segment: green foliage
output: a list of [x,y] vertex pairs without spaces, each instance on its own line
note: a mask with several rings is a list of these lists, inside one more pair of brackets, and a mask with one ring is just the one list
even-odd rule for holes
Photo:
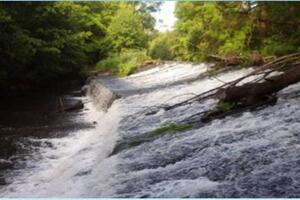
[[295,2],[202,2],[178,2],[176,6],[176,12],[177,20],[175,28],[178,38],[178,43],[175,47],[178,57],[182,60],[201,61],[206,60],[208,55],[236,55],[244,57],[253,51],[257,50],[264,55],[274,55],[278,56],[294,52],[299,51],[300,41],[300,31],[298,18],[300,17],[300,5]]
[[110,71],[112,72],[116,72],[118,68],[122,61],[121,60],[117,54],[113,55],[111,55],[111,56],[99,61],[96,65],[96,67],[97,71],[102,72]]
[[281,56],[292,53],[297,51],[297,46],[292,44],[286,43],[282,43],[282,40],[284,39],[274,36],[273,37],[267,38],[263,40],[263,45],[261,50],[263,54],[268,55],[274,55]]
[[177,2],[175,12],[177,19],[174,32],[160,33],[155,32],[154,27],[155,21],[150,13],[157,10],[160,3],[152,2],[74,2],[64,1],[60,2],[0,2],[0,89],[11,85],[23,87],[34,84],[39,85],[79,76],[89,66],[94,66],[98,61],[97,69],[104,71],[111,71],[123,76],[132,73],[141,62],[148,58],[145,53],[149,46],[148,53],[153,59],[172,60],[205,61],[210,54],[225,55],[236,55],[247,59],[252,51],[258,51],[266,56],[271,55],[279,56],[293,52],[300,51],[300,28],[299,24],[300,12],[300,3],[294,2]]
[[101,71],[109,71],[116,72],[120,76],[126,76],[134,72],[138,66],[143,62],[149,58],[146,54],[146,49],[148,45],[149,39],[154,27],[154,18],[150,14],[150,12],[156,10],[159,4],[155,3],[151,3],[147,4],[140,2],[131,2],[129,3],[120,3],[116,14],[111,20],[111,22],[107,29],[107,40],[110,44],[111,52],[109,56],[105,59],[101,60],[97,63],[96,68]]
[[110,70],[115,73],[116,71],[119,76],[126,76],[134,72],[138,66],[139,65],[141,64],[146,60],[150,58],[146,55],[146,51],[136,50],[132,49],[130,50],[125,50],[120,53],[116,53],[107,58],[103,60],[98,62],[96,66],[96,69],[100,71],[106,71]]
[[[105,42],[104,38],[106,33],[105,27],[108,21],[105,17],[102,21],[100,17],[104,14],[101,11],[104,6],[102,2],[93,4],[85,3],[59,2],[2,2],[0,5],[0,23],[1,27],[0,34],[0,44],[1,48],[0,53],[1,60],[0,65],[6,77],[6,84],[11,85],[38,84],[56,80],[62,78],[78,76],[84,67],[95,62],[99,57]],[[107,4],[106,11],[113,8],[108,6],[114,4]]]
[[118,75],[121,77],[123,77],[131,74],[136,70],[138,62],[137,63],[136,58],[133,58],[124,63],[121,63],[118,71]]
[[154,2],[156,1],[151,2],[149,1],[145,2],[141,1],[135,1],[130,3],[132,3],[135,5],[136,9],[136,14],[138,15],[142,22],[143,26],[147,33],[148,32],[153,32],[154,30],[155,22],[155,18],[150,14],[157,11],[158,11],[161,4],[161,2]]
[[[79,76],[85,70],[87,66],[93,66],[97,61],[102,60],[111,55],[120,53],[124,49],[133,48],[143,50],[147,47],[149,36],[154,26],[154,18],[150,15],[150,11],[157,8],[155,3],[151,3],[129,2],[125,3],[117,2],[73,2],[65,1],[63,2],[1,2],[0,5],[0,76],[0,89],[10,85],[20,86],[29,85],[41,85],[41,83],[49,84],[58,80],[63,80]],[[134,68],[135,63],[140,62],[140,54],[132,57],[132,59],[123,64],[120,69],[120,75],[131,73]],[[103,68],[111,70],[109,66],[121,65],[116,57],[114,60],[106,59],[103,63]]]
[[148,43],[148,36],[145,31],[145,27],[143,27],[142,18],[137,14],[134,6],[130,4],[121,4],[117,14],[112,20],[111,24],[108,28],[108,34],[109,38],[112,43],[114,48],[118,51],[120,51],[124,48],[125,49],[131,49],[146,48]]
[[145,60],[149,59],[150,58],[146,55],[146,51],[134,50],[128,50],[121,53],[120,57],[122,61],[119,68],[118,73],[119,76],[126,76],[132,73],[137,69],[138,65],[142,64]]
[[181,132],[191,129],[193,126],[189,124],[179,124],[171,123],[171,124],[158,128],[152,131],[152,136],[156,136],[167,133],[168,132]]
[[175,54],[174,47],[176,44],[176,37],[174,33],[172,32],[165,32],[167,33],[163,33],[159,34],[151,41],[149,49],[149,54],[153,59],[170,60],[174,59],[175,58]]
[[176,25],[176,29],[181,39],[180,42],[181,48],[179,48],[182,56],[184,60],[200,61],[206,59],[209,54],[219,54],[223,55],[227,54],[238,53],[245,49],[247,36],[251,31],[251,25],[252,21],[235,11],[240,5],[242,3],[230,2],[232,3],[190,2],[179,2],[176,7],[176,15],[178,19]]

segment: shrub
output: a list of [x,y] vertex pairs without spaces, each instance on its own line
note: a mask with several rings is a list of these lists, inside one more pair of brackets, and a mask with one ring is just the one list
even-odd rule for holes
[[172,60],[175,56],[174,55],[173,49],[176,43],[175,42],[175,38],[173,33],[169,32],[161,34],[160,34],[154,39],[152,41],[149,48],[149,55],[154,59],[168,60]]
[[288,41],[276,36],[271,37],[266,39],[265,40],[264,38],[262,52],[266,55],[272,55],[281,56],[292,53],[297,51],[297,46],[290,44]]
[[98,62],[96,66],[96,69],[100,71],[110,71],[115,72],[120,76],[126,76],[132,74],[136,69],[138,65],[139,65],[149,58],[146,54],[146,51],[131,49],[129,50],[125,50],[123,51],[119,54],[114,54],[107,58]]
[[120,65],[121,61],[119,57],[115,55],[113,55],[103,60],[99,61],[96,65],[96,69],[101,72],[110,71],[114,72],[117,71],[117,67]]

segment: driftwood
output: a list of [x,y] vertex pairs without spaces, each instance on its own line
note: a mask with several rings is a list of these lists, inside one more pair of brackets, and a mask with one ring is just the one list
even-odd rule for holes
[[[220,100],[217,107],[211,110],[199,113],[184,120],[184,121],[195,120],[198,115],[202,122],[206,122],[218,118],[220,118],[247,110],[251,109],[260,108],[267,105],[272,105],[276,103],[277,98],[275,94],[282,89],[290,85],[300,81],[300,53],[296,53],[288,55],[273,60],[254,70],[245,76],[224,84],[216,88],[194,96],[181,102],[172,105],[168,105],[163,107],[166,111],[184,105],[190,104],[195,101],[202,101],[208,98],[216,98]],[[218,105],[226,102],[233,106],[228,110],[224,110],[218,109]],[[244,84],[240,83],[249,77],[253,77],[255,79]],[[276,71],[277,75],[270,76]]]
[[[221,67],[228,66],[235,66],[243,64],[246,60],[244,60],[246,59],[239,56],[233,55],[220,56],[216,55],[209,55],[209,58],[214,59],[212,60],[217,61],[217,66],[223,66]],[[264,64],[265,62],[275,58],[274,56],[265,58],[257,51],[253,51],[249,57],[248,60],[250,66],[260,66]]]
[[[297,61],[296,64],[300,61],[300,53],[295,53],[293,54],[287,55],[276,59],[272,59],[272,61],[265,64],[261,66],[245,76],[242,77],[233,81],[226,83],[218,87],[199,94],[196,94],[190,98],[187,99],[175,104],[171,105],[163,105],[155,107],[154,110],[164,109],[165,110],[169,110],[192,103],[196,101],[202,101],[206,99],[216,97],[219,90],[221,90],[228,87],[233,87],[235,86],[242,81],[249,77],[263,74],[264,76],[261,78],[256,80],[256,82],[258,82],[262,79],[267,77],[266,76],[275,71],[285,70],[287,62],[293,62]],[[147,106],[147,110],[150,110],[152,114],[152,109],[152,108]],[[156,113],[156,111],[153,112],[154,113]]]
[[145,61],[139,66],[144,67],[151,65],[160,65],[164,63],[163,61],[159,60],[147,60]]
[[[223,117],[229,114],[231,114],[252,108],[258,107],[263,105],[275,103],[277,99],[274,94],[288,86],[296,83],[300,81],[300,54],[293,54],[278,59],[269,63],[268,63],[261,68],[253,72],[246,76],[227,84],[228,86],[219,89],[215,94],[219,101],[217,107],[213,109],[203,116],[202,119],[203,122],[213,120],[211,119]],[[254,80],[241,85],[237,85],[242,81],[251,76],[259,76]],[[218,109],[223,103],[230,105],[230,109]],[[276,75],[271,76],[272,72],[277,72]]]
[[265,81],[260,83],[255,82],[253,83],[248,83],[241,86],[227,87],[229,88],[219,90],[218,95],[219,100],[229,102],[243,102],[246,104],[252,104],[267,95],[278,92],[280,90],[292,84],[297,83],[300,79],[300,69],[297,65],[295,67],[279,75],[270,77],[271,78],[265,78]]
[[[251,110],[276,103],[277,98],[275,94],[282,89],[290,85],[300,81],[300,53],[294,53],[278,58],[274,58],[269,62],[257,68],[248,74],[233,81],[225,83],[218,87],[199,94],[196,94],[178,103],[172,105],[164,103],[159,106],[153,106],[147,107],[142,111],[131,116],[132,118],[137,118],[141,115],[152,115],[156,113],[161,109],[163,109],[167,111],[182,106],[188,105],[196,101],[199,102],[209,98],[215,98],[219,99],[219,103],[228,102],[234,106],[229,110],[219,110],[215,108],[211,110],[199,112],[183,120],[184,123],[196,123],[201,121],[206,122],[218,118],[220,118],[247,110]],[[240,83],[250,77],[254,77],[253,80],[244,84]],[[275,71],[277,74],[272,76]]]
[[241,64],[242,62],[241,58],[240,57],[231,55],[232,56],[223,56],[225,57],[214,55],[209,55],[209,57],[218,62],[219,62],[218,64],[222,66],[236,66]]
[[137,66],[136,70],[133,72],[135,73],[147,70],[148,69],[150,69],[157,66],[164,64],[164,61],[158,60],[147,60],[142,63],[138,65]]

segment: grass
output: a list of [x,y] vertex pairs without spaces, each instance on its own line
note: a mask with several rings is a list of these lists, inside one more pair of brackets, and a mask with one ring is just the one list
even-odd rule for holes
[[118,67],[119,66],[121,61],[120,60],[116,55],[112,55],[112,56],[100,61],[96,64],[96,67],[97,71],[101,72],[112,71],[114,74],[117,71]]
[[122,77],[125,76],[132,74],[137,69],[138,65],[142,64],[144,61],[149,59],[149,58],[146,53],[146,51],[139,50],[135,50],[131,49],[131,50],[122,51],[122,52],[118,54],[114,54],[107,58],[98,62],[96,66],[97,71],[101,72],[110,71],[117,74],[117,75]]

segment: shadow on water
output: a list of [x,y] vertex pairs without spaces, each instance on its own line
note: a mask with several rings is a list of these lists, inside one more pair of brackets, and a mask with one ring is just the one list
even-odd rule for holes
[[16,170],[24,168],[25,166],[20,165],[20,160],[25,160],[30,159],[30,155],[33,154],[36,149],[31,147],[32,145],[28,139],[58,138],[66,136],[71,132],[76,130],[94,128],[93,123],[81,122],[74,118],[82,114],[81,110],[70,112],[60,112],[60,108],[59,98],[61,98],[65,107],[71,106],[83,98],[83,94],[80,90],[80,86],[78,85],[73,87],[63,87],[58,90],[54,90],[35,92],[29,93],[25,95],[15,96],[8,96],[0,98],[0,180],[0,185],[4,185],[8,184],[4,177],[7,176],[8,171]]

